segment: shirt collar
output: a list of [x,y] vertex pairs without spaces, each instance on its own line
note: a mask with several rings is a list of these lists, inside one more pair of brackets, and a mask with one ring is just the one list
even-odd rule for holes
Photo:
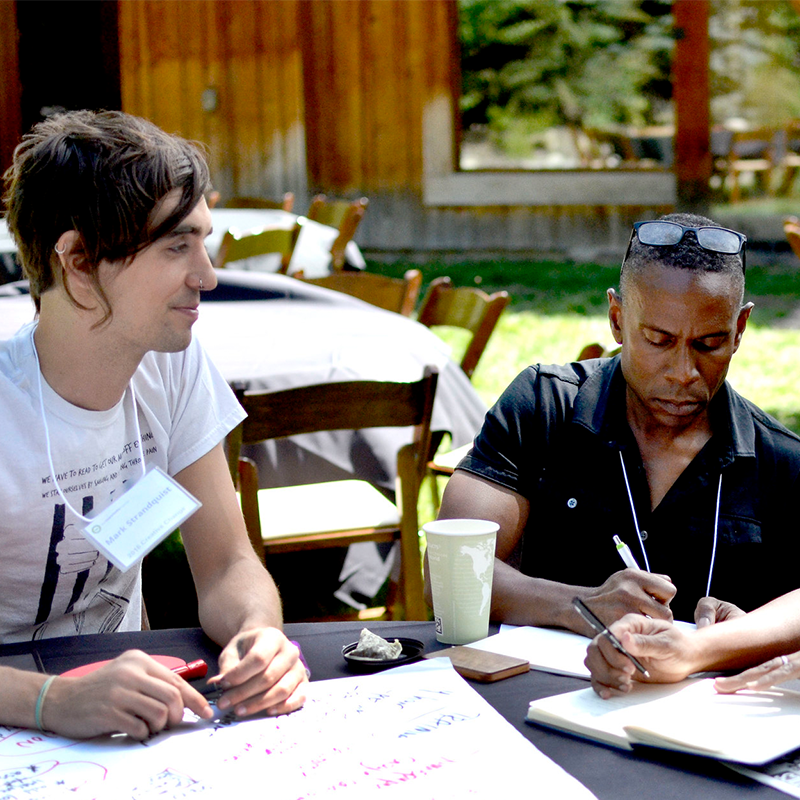
[[[573,422],[602,438],[609,446],[620,448],[628,437],[629,430],[625,420],[625,384],[620,365],[620,355],[603,363],[588,375],[579,388],[574,405]],[[711,402],[710,411],[721,467],[727,466],[738,457],[755,457],[755,428],[752,416],[746,400],[733,390],[726,381]]]

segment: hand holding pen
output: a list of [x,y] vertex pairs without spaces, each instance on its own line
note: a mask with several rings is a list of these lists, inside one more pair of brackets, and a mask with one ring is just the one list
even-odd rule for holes
[[580,598],[575,597],[572,602],[576,610],[581,616],[592,628],[598,634],[605,637],[617,651],[628,658],[633,664],[646,678],[650,677],[649,673],[645,667],[632,655],[627,651],[619,641],[593,612],[583,602]]
[[592,687],[602,699],[630,692],[636,682],[643,680],[660,683],[672,683],[682,680],[690,674],[706,668],[702,647],[696,647],[696,634],[662,620],[651,619],[638,614],[630,614],[612,624],[612,632],[629,653],[633,652],[646,668],[649,674],[648,679],[634,667],[632,661],[617,650],[606,636],[597,636],[589,643],[585,664],[591,674]]

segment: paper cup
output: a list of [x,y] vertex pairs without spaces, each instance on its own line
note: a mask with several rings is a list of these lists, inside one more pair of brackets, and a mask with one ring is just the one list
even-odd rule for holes
[[422,525],[427,538],[427,548],[437,641],[451,644],[466,644],[487,637],[488,631],[496,537],[499,524],[489,521],[469,519],[440,520]]

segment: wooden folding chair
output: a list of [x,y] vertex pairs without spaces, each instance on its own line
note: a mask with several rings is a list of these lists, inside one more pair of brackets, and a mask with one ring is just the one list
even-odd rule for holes
[[726,160],[726,169],[731,203],[737,203],[741,198],[740,175],[744,173],[754,173],[759,179],[766,194],[771,194],[772,171],[776,165],[774,144],[775,130],[769,127],[760,127],[745,131],[733,131],[729,150]]
[[620,347],[605,348],[601,343],[592,342],[583,347],[576,359],[578,361],[604,357],[611,357],[619,353],[621,349]]
[[340,271],[345,263],[345,247],[352,239],[366,211],[369,201],[364,197],[354,201],[340,200],[330,200],[324,195],[318,195],[313,198],[307,215],[308,219],[339,229],[339,234],[333,243],[331,249],[332,262],[331,267],[333,271]]
[[399,279],[367,272],[336,272],[322,278],[306,279],[301,277],[305,282],[343,293],[355,297],[378,307],[407,316],[413,314],[422,284],[422,273],[416,269],[406,271],[404,278]]
[[269,200],[261,197],[243,196],[238,196],[230,199],[224,204],[226,208],[235,209],[278,209],[290,212],[293,210],[295,195],[291,192],[286,192],[283,196],[281,200]]
[[[505,290],[489,295],[478,289],[470,287],[453,287],[449,277],[441,277],[433,280],[423,301],[417,320],[427,326],[445,326],[465,329],[472,334],[461,360],[461,367],[470,380],[503,311],[511,299]],[[453,471],[448,459],[448,453],[438,454],[428,463],[427,472],[431,480],[432,500],[437,511],[439,506],[438,476],[450,477]]]
[[299,224],[289,229],[273,228],[246,232],[239,234],[226,230],[214,261],[214,266],[220,268],[234,262],[271,254],[279,254],[281,258],[279,272],[285,274],[288,269],[289,264],[299,231]]
[[511,299],[506,291],[502,291],[489,295],[482,291],[471,287],[453,287],[449,277],[441,277],[433,280],[423,301],[418,317],[419,322],[429,327],[436,326],[444,326],[461,328],[471,332],[472,336],[467,346],[461,361],[461,369],[471,378],[492,333],[503,311]]
[[[229,466],[239,487],[243,512],[253,547],[266,562],[271,554],[344,546],[363,541],[400,542],[399,600],[390,611],[393,618],[427,619],[427,609],[424,601],[417,512],[418,497],[431,447],[430,422],[438,374],[434,367],[426,367],[423,379],[413,383],[350,381],[309,386],[274,392],[236,391],[249,417],[228,435]],[[255,463],[240,457],[242,445],[315,431],[414,426],[413,440],[399,449],[397,457],[398,491],[397,504],[391,503],[382,491],[366,481],[356,480],[259,490]]]
[[787,196],[790,192],[796,176],[800,168],[800,120],[795,119],[786,124],[784,131],[784,152],[779,164],[783,174],[781,182],[775,193],[779,196]]

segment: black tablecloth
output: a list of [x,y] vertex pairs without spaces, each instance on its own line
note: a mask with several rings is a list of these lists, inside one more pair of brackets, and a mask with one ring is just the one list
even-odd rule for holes
[[[586,687],[586,681],[535,671],[491,684],[470,683],[478,692],[543,753],[559,764],[584,784],[601,800],[695,800],[720,800],[742,796],[778,799],[786,795],[740,776],[713,760],[655,750],[633,754],[533,726],[524,721],[528,702],[542,697]],[[104,634],[46,640],[30,643],[0,646],[0,664],[34,669],[36,663],[42,671],[57,672],[86,663],[111,657],[127,648],[136,647],[152,654],[177,656],[189,661],[203,657],[209,664],[209,676],[215,674],[218,649],[198,628],[128,634]],[[286,626],[286,635],[299,643],[312,672],[312,681],[352,675],[340,652],[344,645],[357,640],[363,623],[295,623]],[[369,629],[388,638],[400,636],[422,640],[427,652],[445,648],[435,640],[433,623],[411,622],[369,623]],[[536,779],[532,774],[530,796],[535,797]],[[194,682],[203,691],[205,681]]]

